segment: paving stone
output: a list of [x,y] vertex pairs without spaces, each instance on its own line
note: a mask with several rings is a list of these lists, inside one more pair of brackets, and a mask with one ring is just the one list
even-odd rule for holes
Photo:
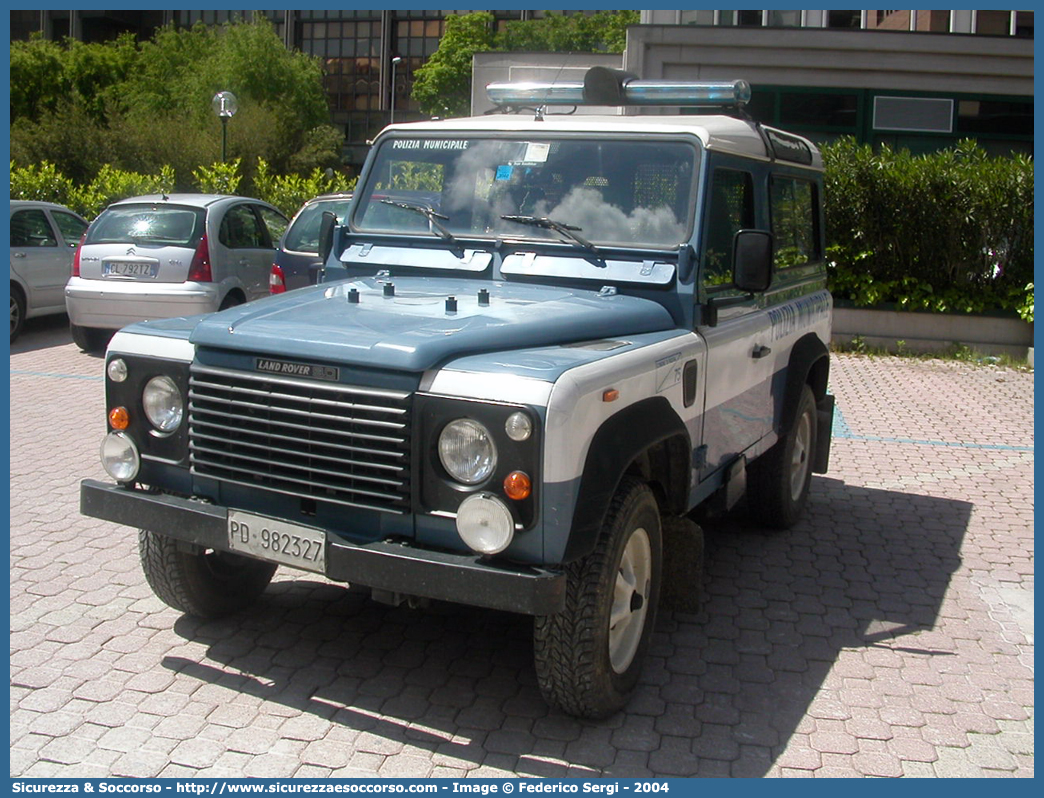
[[41,462],[42,468],[11,472],[11,770],[20,777],[325,777],[426,776],[634,777],[1033,776],[1033,645],[1015,610],[1033,589],[1033,373],[954,362],[833,355],[830,385],[844,426],[835,431],[829,475],[815,476],[806,515],[787,535],[768,535],[738,513],[708,522],[703,604],[693,615],[664,609],[636,695],[625,711],[599,723],[574,720],[543,704],[532,668],[530,622],[520,616],[442,605],[418,611],[380,606],[317,577],[280,570],[261,604],[230,619],[203,622],[183,617],[154,598],[139,569],[134,531],[78,515],[78,480],[105,477],[97,461],[98,420],[104,411],[101,361],[75,350],[65,327],[42,320],[11,350],[11,417],[47,417],[61,422],[10,431],[11,463]]

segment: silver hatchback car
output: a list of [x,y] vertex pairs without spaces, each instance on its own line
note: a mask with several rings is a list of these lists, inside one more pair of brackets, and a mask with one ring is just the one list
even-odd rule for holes
[[62,205],[37,201],[10,200],[10,339],[13,343],[22,330],[26,319],[51,314],[66,313],[63,290],[69,277],[75,250],[88,224],[82,217]]
[[194,315],[216,311],[267,295],[269,276],[275,248],[289,221],[274,207],[258,200],[230,195],[174,194],[141,196],[112,204],[93,221],[74,259],[72,273],[64,292],[74,342],[86,351],[101,349],[114,330],[138,321]]

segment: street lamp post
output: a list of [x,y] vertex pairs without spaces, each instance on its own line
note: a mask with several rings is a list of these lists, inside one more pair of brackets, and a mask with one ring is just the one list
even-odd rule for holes
[[221,91],[214,95],[212,99],[212,108],[216,115],[220,118],[222,125],[222,140],[221,155],[222,163],[225,163],[227,158],[227,124],[229,119],[234,116],[238,109],[238,102],[236,96],[232,93],[228,91]]
[[396,71],[398,64],[402,61],[401,57],[396,56],[391,59],[391,92],[390,111],[389,124],[394,123],[395,106],[396,96]]

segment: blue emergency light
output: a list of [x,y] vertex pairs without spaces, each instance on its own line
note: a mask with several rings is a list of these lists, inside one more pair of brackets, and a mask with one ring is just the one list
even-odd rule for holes
[[497,106],[520,107],[549,106],[553,105],[710,106],[742,107],[750,101],[751,87],[745,80],[717,81],[638,80],[632,73],[602,67],[592,67],[585,75],[584,82],[543,82],[491,83],[486,88],[489,99]]

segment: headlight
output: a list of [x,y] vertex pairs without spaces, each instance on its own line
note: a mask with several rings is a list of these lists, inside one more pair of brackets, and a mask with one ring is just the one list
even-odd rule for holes
[[441,463],[452,478],[468,485],[477,484],[489,478],[496,466],[497,454],[494,442],[487,429],[479,422],[468,419],[458,419],[448,424],[439,436],[438,449]]
[[148,419],[157,430],[167,433],[175,431],[182,422],[184,406],[181,394],[175,383],[168,376],[159,376],[151,379],[144,388],[142,398],[144,410]]
[[464,500],[459,506],[456,521],[457,530],[460,537],[472,550],[484,554],[496,554],[507,548],[514,536],[514,523],[510,512],[503,502],[493,495],[486,493],[477,493]]
[[125,434],[121,432],[112,432],[105,436],[102,443],[100,454],[103,467],[109,475],[118,481],[124,482],[132,480],[138,473],[140,462],[137,448],[132,440]]

